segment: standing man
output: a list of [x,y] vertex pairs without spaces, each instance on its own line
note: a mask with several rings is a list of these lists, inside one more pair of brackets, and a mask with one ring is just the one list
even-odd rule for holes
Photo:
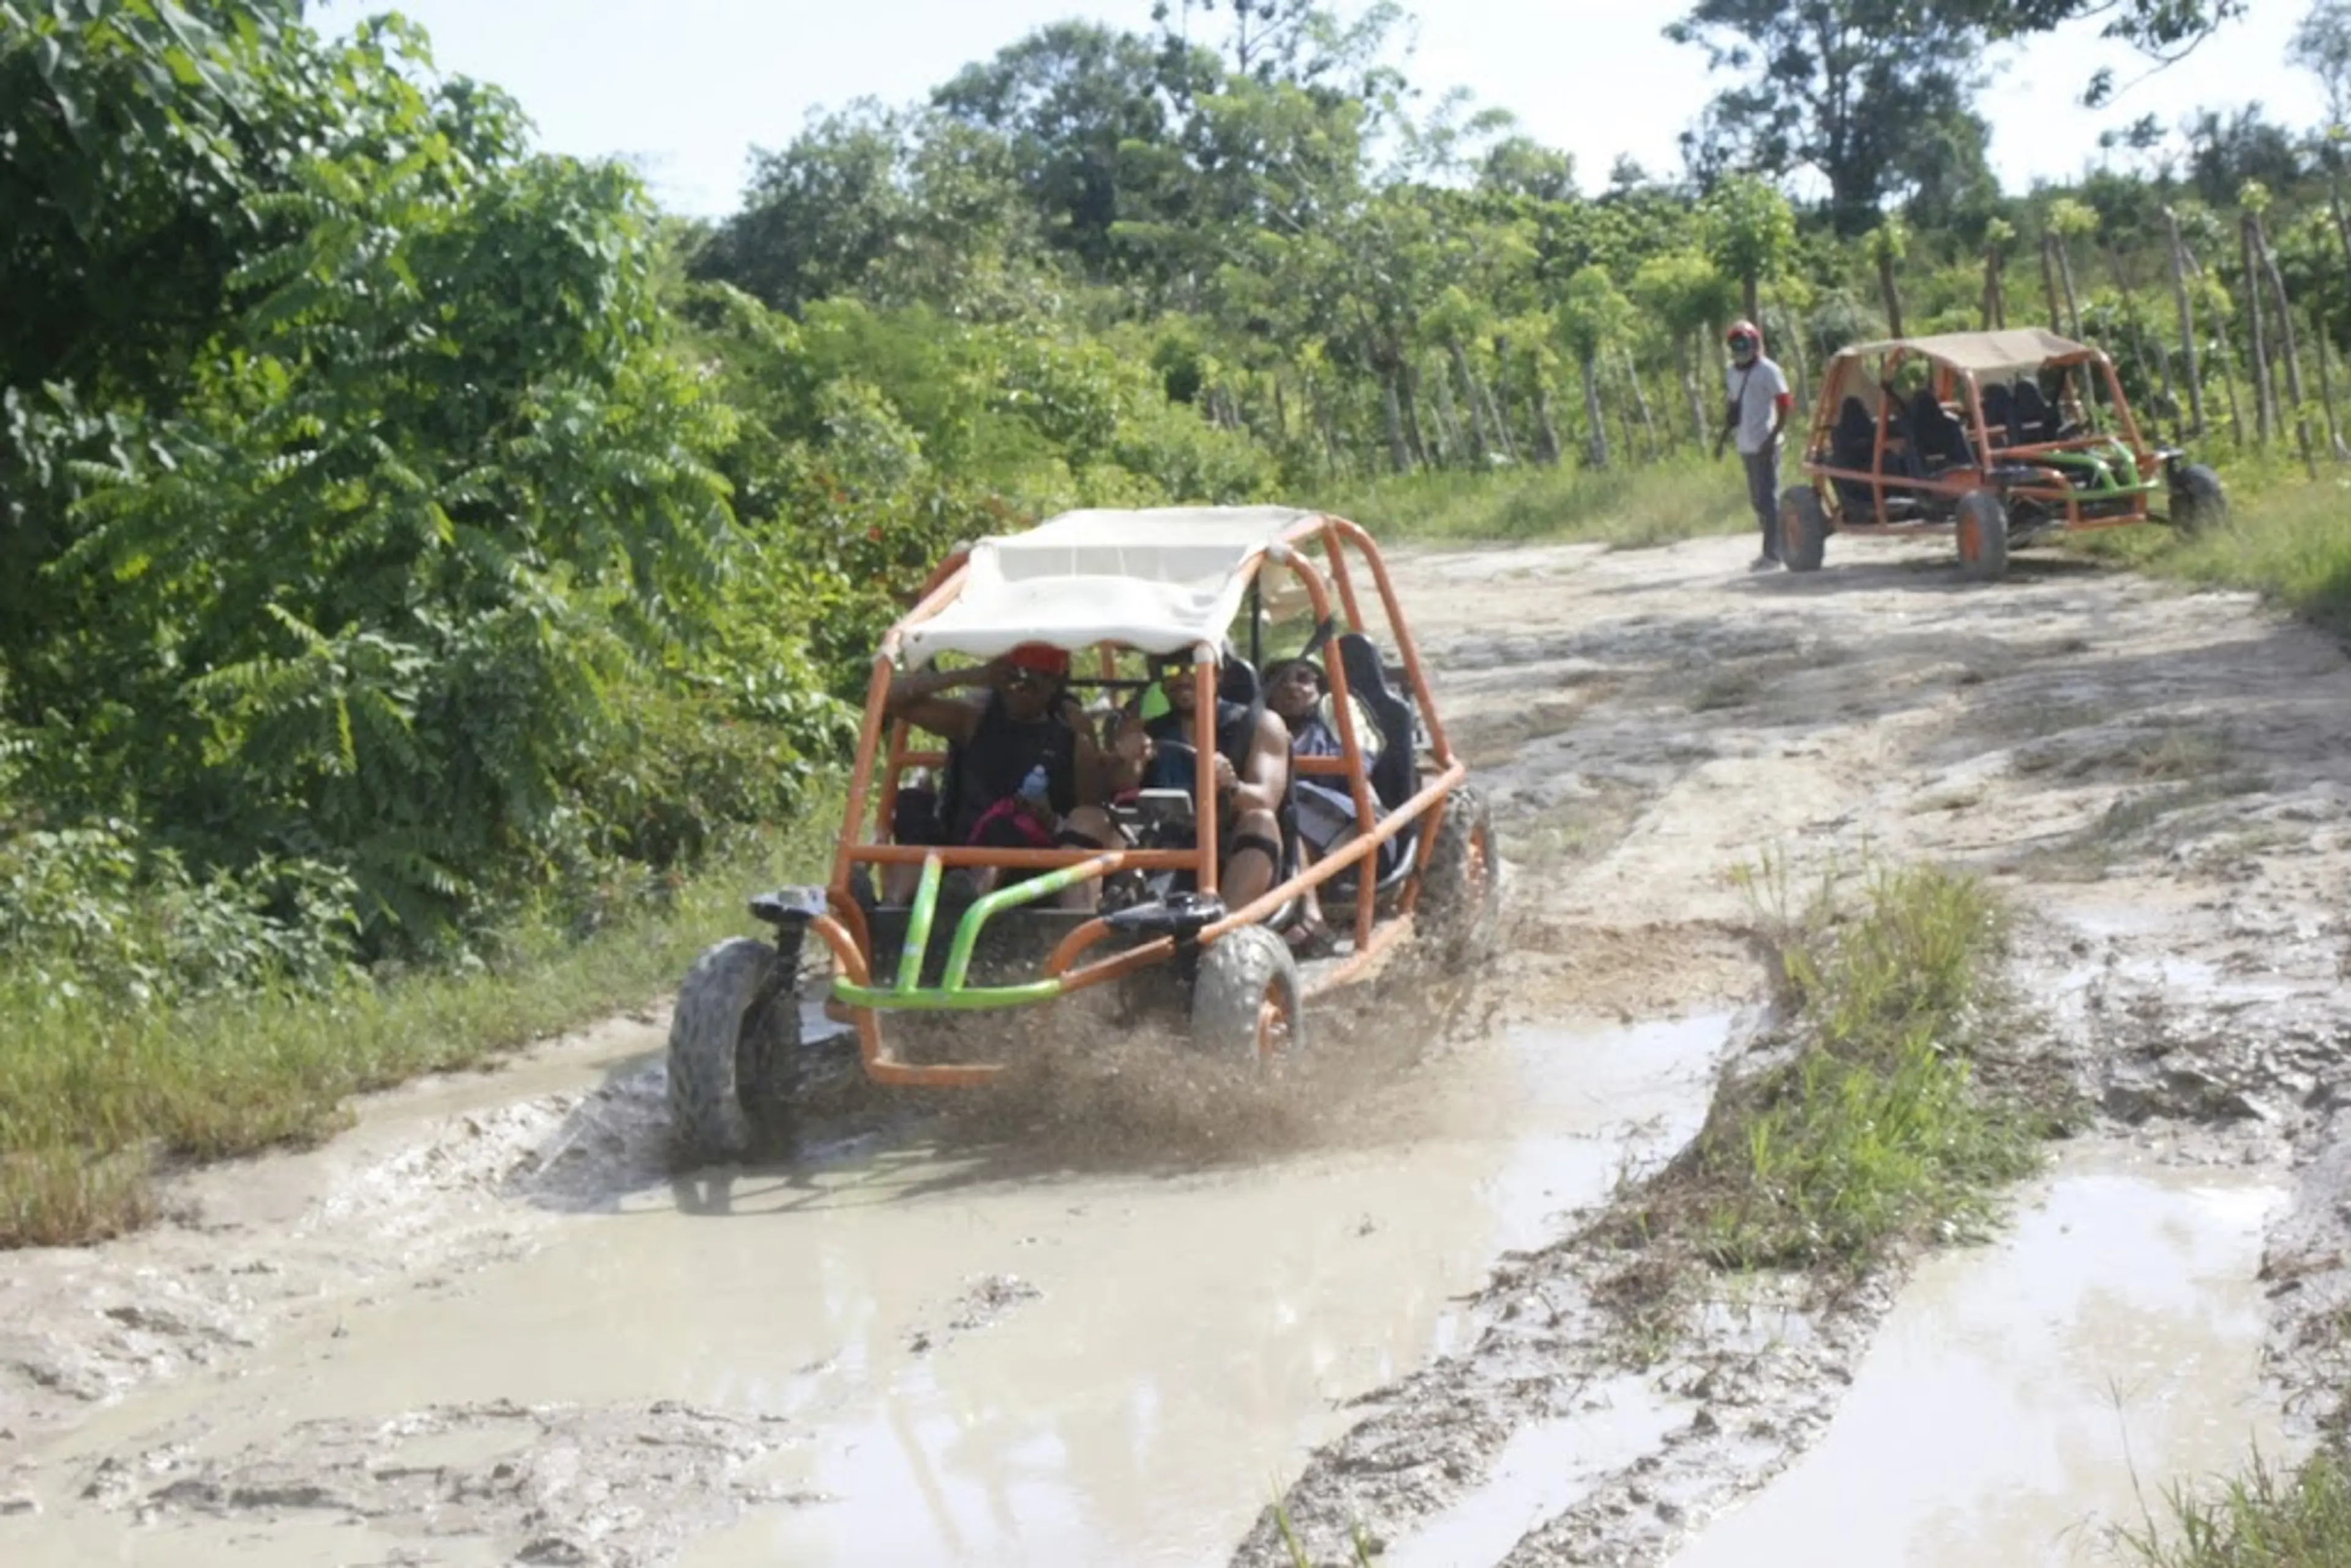
[[1777,525],[1778,452],[1782,433],[1793,403],[1792,393],[1780,366],[1763,355],[1761,331],[1752,322],[1742,319],[1732,324],[1725,336],[1732,363],[1727,376],[1728,395],[1725,422],[1713,448],[1719,461],[1725,443],[1734,436],[1744,465],[1750,498],[1761,529],[1761,552],[1749,570],[1761,572],[1779,566]]

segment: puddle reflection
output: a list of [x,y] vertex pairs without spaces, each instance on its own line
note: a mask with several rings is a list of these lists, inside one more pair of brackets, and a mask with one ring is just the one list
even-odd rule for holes
[[2277,1453],[2282,1437],[2259,1379],[2264,1314],[2257,1278],[2264,1222],[2288,1196],[2281,1187],[2231,1173],[2129,1168],[2096,1154],[2074,1156],[1998,1244],[1929,1259],[1885,1323],[1823,1443],[1756,1498],[1723,1518],[1676,1560],[1676,1568],[1976,1568],[1986,1563],[2087,1563],[2111,1562],[2110,1526],[2140,1521],[2133,1469],[2151,1500],[2172,1480],[2234,1471],[2254,1448]]

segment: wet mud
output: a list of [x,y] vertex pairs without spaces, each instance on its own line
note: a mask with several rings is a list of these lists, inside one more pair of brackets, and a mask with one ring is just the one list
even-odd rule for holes
[[[799,1156],[762,1166],[674,1172],[663,1127],[659,1008],[475,1073],[378,1096],[326,1147],[190,1174],[173,1190],[172,1223],[107,1246],[0,1257],[0,1561],[16,1563],[1289,1563],[1272,1499],[1315,1563],[1483,1563],[1815,1562],[1828,1501],[1865,1562],[2074,1561],[2147,1489],[2303,1444],[2341,1397],[2351,1157],[2336,1136],[2351,823],[2351,668],[2334,646],[2231,594],[2185,594],[2078,563],[2022,561],[2007,584],[1966,588],[1922,549],[1862,547],[1816,578],[1746,577],[1741,540],[1631,552],[1566,547],[1408,556],[1399,572],[1454,735],[1493,798],[1509,864],[1503,952],[1471,974],[1397,974],[1348,1001],[1298,1072],[1237,1085],[1163,1040],[1047,1040],[999,1092],[941,1101],[868,1091],[835,1048]],[[1804,1280],[1728,1281],[1671,1344],[1628,1364],[1576,1237],[1698,1124],[1719,1062],[1770,1029],[1755,909],[1731,873],[1770,850],[1801,876],[1882,856],[1978,869],[2029,913],[2015,977],[2039,1008],[2011,1066],[2067,1080],[2097,1113],[1990,1244],[1939,1252],[1826,1300]]]

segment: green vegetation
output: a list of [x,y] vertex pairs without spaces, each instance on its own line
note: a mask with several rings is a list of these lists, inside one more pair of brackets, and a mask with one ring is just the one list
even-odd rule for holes
[[838,820],[838,795],[819,789],[795,830],[737,841],[712,869],[635,898],[592,935],[541,925],[516,928],[480,966],[238,993],[172,1006],[136,1002],[114,991],[15,975],[0,985],[0,1247],[87,1240],[137,1225],[152,1212],[152,1177],[160,1165],[244,1154],[280,1143],[310,1141],[341,1125],[348,1096],[425,1072],[475,1067],[496,1053],[643,1003],[673,985],[695,954],[717,936],[744,928],[743,899],[758,885],[820,880]]
[[1856,908],[1840,908],[1829,877],[1800,907],[1791,903],[1784,863],[1773,861],[1748,877],[1784,974],[1783,997],[1794,1020],[1790,1051],[1771,1066],[1726,1078],[1699,1134],[1673,1163],[1642,1185],[1603,1236],[1637,1251],[1611,1292],[1614,1302],[1641,1334],[1661,1334],[1698,1270],[1811,1269],[1842,1279],[1866,1270],[1900,1245],[1978,1233],[1991,1218],[2000,1186],[2033,1170],[2050,1109],[1983,1082],[1977,1070],[2011,1015],[2001,973],[2009,921],[1998,900],[1977,880],[1929,866],[1871,871]]
[[2179,538],[2158,530],[2128,529],[2085,537],[2084,549],[2100,559],[2120,561],[2194,587],[2252,590],[2347,643],[2351,643],[2351,532],[2344,525],[2351,511],[2351,476],[2325,476],[2316,482],[2250,465],[2240,476],[2228,526],[2194,538]]
[[1646,467],[1600,469],[1539,467],[1487,475],[1442,472],[1398,476],[1346,487],[1315,504],[1364,523],[1384,539],[1520,542],[1538,539],[1602,542],[1626,549],[1655,545],[1711,533],[1750,531],[1755,527],[1735,472],[1692,457]]
[[[14,1239],[95,1234],[134,1218],[154,1163],[315,1135],[350,1090],[480,1052],[669,981],[677,961],[743,883],[727,850],[815,815],[878,632],[950,543],[1070,506],[1324,498],[1407,537],[1658,540],[1743,525],[1733,470],[1706,466],[1724,319],[1756,315],[1795,374],[1898,311],[1913,328],[2060,318],[2114,345],[2152,419],[2267,465],[2335,451],[2334,356],[2351,337],[2333,142],[2209,112],[2174,145],[2152,130],[2074,189],[2008,195],[1989,176],[1970,76],[1900,77],[1935,109],[1761,134],[1810,73],[1879,90],[1916,18],[1844,0],[1813,30],[1782,0],[1701,0],[1685,25],[1727,75],[1683,178],[1621,166],[1587,195],[1570,160],[1458,95],[1422,95],[1403,68],[1404,13],[1393,4],[1170,5],[1146,34],[1065,22],[1014,42],[911,106],[852,105],[763,155],[737,214],[713,225],[658,214],[629,172],[536,151],[522,108],[490,85],[438,73],[422,32],[395,16],[324,34],[300,0],[0,0],[0,1150]],[[2241,8],[2234,0],[1979,0],[1931,20],[1953,58],[2092,11],[2146,49],[2173,49]],[[2053,247],[2043,310],[2007,303],[2000,269],[2023,236]],[[2304,61],[2341,94],[2346,52],[2320,26]],[[1800,209],[1784,176],[1826,172],[1835,200]],[[2176,257],[2187,270],[2177,333],[2159,283]]]
[[2149,1518],[2142,1527],[2123,1531],[2121,1544],[2131,1561],[2154,1568],[2331,1568],[2351,1560],[2351,1472],[2339,1450],[2324,1449],[2288,1478],[2257,1458],[2244,1476],[2229,1483],[2217,1497],[2199,1497],[2179,1487],[2166,1491],[2164,1522]]

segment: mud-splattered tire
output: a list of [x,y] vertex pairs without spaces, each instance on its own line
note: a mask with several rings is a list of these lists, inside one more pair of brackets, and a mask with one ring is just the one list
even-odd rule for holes
[[799,1002],[775,946],[739,936],[710,947],[695,963],[679,992],[667,1046],[667,1097],[674,1147],[682,1157],[696,1161],[725,1161],[768,1148],[789,1134],[800,1042]]
[[1433,842],[1416,906],[1416,936],[1445,959],[1453,960],[1471,956],[1492,937],[1499,912],[1499,862],[1495,847],[1489,807],[1480,790],[1466,784],[1449,791],[1444,814]]
[[1997,495],[1988,490],[1973,490],[1960,497],[1957,508],[1956,529],[1960,575],[1974,581],[1994,581],[2004,576],[2008,557],[2007,518],[2004,506]]
[[2195,535],[2222,525],[2227,520],[2228,506],[2224,488],[2217,473],[2204,465],[2190,465],[2181,469],[2169,486],[2170,517],[2175,528],[2183,534]]
[[1294,956],[1280,936],[1264,925],[1236,928],[1201,950],[1191,1001],[1190,1037],[1194,1048],[1226,1061],[1270,1068],[1304,1052],[1306,1039],[1301,987]]
[[1782,564],[1791,571],[1807,572],[1820,570],[1823,562],[1829,519],[1818,491],[1809,485],[1788,488],[1781,497],[1778,514],[1779,554]]

